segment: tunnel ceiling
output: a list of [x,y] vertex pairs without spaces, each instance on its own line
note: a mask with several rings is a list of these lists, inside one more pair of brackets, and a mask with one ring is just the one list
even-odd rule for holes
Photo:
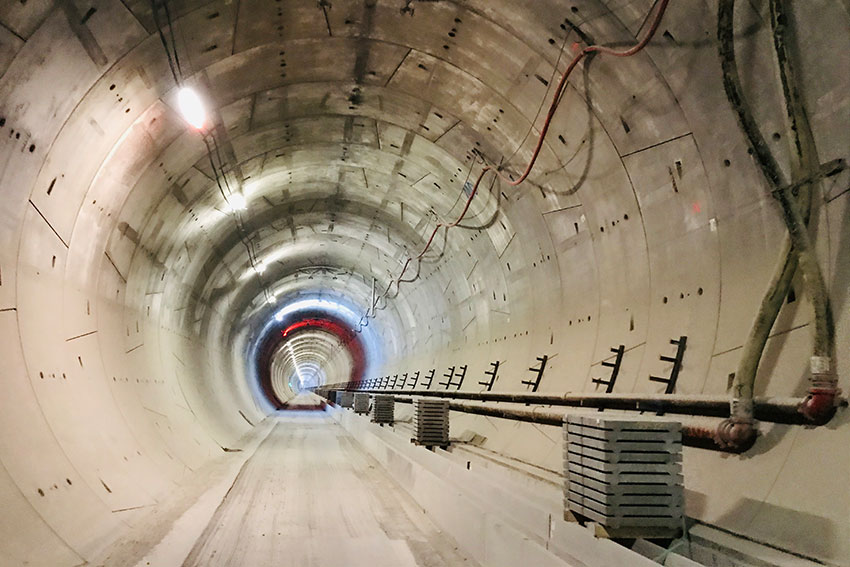
[[[70,252],[65,269],[82,289],[114,286],[98,275],[105,257],[127,289],[114,292],[129,309],[156,310],[163,324],[228,344],[263,324],[285,300],[317,293],[349,302],[362,315],[386,292],[373,327],[387,345],[382,360],[399,360],[426,351],[493,344],[532,332],[552,344],[572,325],[602,319],[600,335],[651,332],[692,315],[650,317],[649,305],[672,296],[719,298],[721,250],[714,232],[742,209],[763,204],[765,192],[742,137],[729,139],[715,123],[736,128],[721,89],[693,92],[690,82],[719,83],[716,55],[703,23],[713,13],[708,5],[671,4],[649,48],[627,59],[600,54],[587,58],[570,78],[531,176],[519,188],[487,175],[461,226],[439,234],[421,263],[414,261],[400,286],[393,285],[409,258],[421,251],[435,225],[452,222],[462,212],[471,185],[485,166],[500,169],[505,179],[517,178],[533,154],[557,80],[577,51],[596,42],[623,50],[646,36],[659,6],[656,2],[540,1],[526,7],[515,2],[266,1],[97,4],[84,11],[31,5],[8,11],[6,26],[33,46],[7,64],[3,89],[8,130],[27,133],[21,149],[44,162],[34,181],[19,188]],[[208,127],[216,143],[189,126],[177,111],[178,81],[197,90],[208,109]],[[766,131],[780,129],[779,95],[747,76],[745,86],[765,95],[756,112]],[[817,109],[812,114],[823,155],[840,153],[835,126]],[[683,275],[675,257],[696,245],[702,257],[680,287],[664,285]],[[763,27],[763,13],[744,5],[738,18],[744,40]],[[827,80],[807,93],[813,108],[841,84]],[[247,210],[233,212],[225,198],[232,191],[245,195]],[[62,88],[43,94],[32,89],[51,77],[62,76]],[[775,135],[772,150],[787,159],[789,145]],[[561,317],[533,326],[528,319],[556,311]],[[807,60],[804,74],[814,76],[822,64]],[[587,365],[608,349],[598,343]],[[758,238],[763,249],[772,237],[767,229]]]
[[[586,59],[569,81],[531,177],[518,188],[487,175],[460,228],[439,233],[429,253],[406,274],[416,281],[392,287],[407,260],[421,250],[435,224],[452,222],[463,209],[471,183],[487,165],[513,180],[524,170],[538,138],[556,81],[577,51],[594,42],[626,49],[648,33],[658,2],[540,1],[528,6],[508,1],[429,2],[400,0],[101,3],[100,4],[51,10],[47,4],[16,5],[5,13],[5,26],[28,47],[4,62],[4,126],[26,157],[44,161],[12,186],[69,251],[64,270],[79,289],[107,289],[120,280],[114,295],[130,309],[158,313],[161,323],[227,344],[274,313],[278,299],[320,293],[343,299],[365,314],[375,293],[391,292],[374,325],[388,346],[386,360],[401,360],[417,352],[495,343],[532,332],[552,344],[568,335],[568,326],[602,320],[598,336],[651,333],[672,323],[692,325],[704,315],[715,321],[718,336],[741,336],[730,320],[697,305],[687,313],[649,317],[657,302],[678,296],[719,298],[723,257],[717,227],[735,225],[739,211],[765,206],[765,190],[742,137],[728,137],[736,128],[721,88],[693,91],[691,83],[719,85],[718,66],[706,22],[714,16],[709,5],[672,3],[648,48],[627,60],[600,54]],[[818,60],[804,54],[803,76],[821,77],[806,94],[822,158],[840,156],[842,136],[825,103],[844,87]],[[745,87],[764,95],[755,112],[787,170],[779,97],[759,78],[744,76]],[[214,153],[176,111],[177,80],[197,89],[209,110],[209,128],[217,142]],[[742,42],[763,30],[764,12],[746,5],[738,13]],[[762,212],[758,248],[770,249],[778,225]],[[242,192],[248,209],[233,213],[222,193]],[[700,260],[687,275],[676,258],[697,248]],[[582,365],[598,360],[608,345],[597,344]],[[528,322],[545,313],[560,313],[538,326]],[[105,260],[115,271],[111,278],[100,277]],[[708,344],[700,355],[705,366],[712,349]]]
[[[86,26],[126,24],[123,33],[101,47],[93,37],[74,49],[101,50],[110,61],[104,73],[84,93],[50,149],[51,157],[32,193],[41,210],[62,206],[53,228],[68,241],[80,230],[66,201],[57,206],[50,195],[78,192],[81,219],[111,208],[113,229],[107,249],[123,278],[135,266],[148,269],[134,258],[143,253],[160,269],[149,276],[148,291],[168,277],[181,281],[174,303],[196,322],[209,307],[228,320],[241,320],[253,309],[269,310],[265,297],[293,280],[302,268],[322,264],[349,271],[341,278],[322,274],[299,280],[304,289],[345,289],[361,307],[368,305],[372,277],[381,292],[398,273],[406,257],[421,248],[430,225],[456,217],[466,200],[461,188],[485,164],[502,166],[508,173],[522,170],[536,139],[542,103],[576,43],[591,37],[629,44],[650,6],[626,5],[612,13],[589,1],[568,8],[553,3],[511,19],[511,4],[412,3],[364,2],[169,2],[177,53],[186,83],[197,89],[210,109],[228,180],[248,198],[240,232],[217,189],[202,140],[174,110],[176,89],[148,2],[128,3],[131,12],[106,6],[91,14]],[[417,291],[402,288],[399,298],[409,298],[399,317],[444,325],[447,306],[504,289],[465,277],[466,259],[444,261],[469,252],[468,239],[481,233],[492,242],[491,260],[497,261],[517,229],[504,209],[510,201],[525,200],[520,208],[546,211],[579,210],[596,189],[625,172],[620,157],[661,137],[683,135],[689,128],[667,84],[646,56],[633,64],[599,61],[567,91],[555,134],[548,139],[532,180],[519,191],[493,186],[476,199],[466,223],[472,230],[452,235],[423,267]],[[76,150],[76,137],[93,130],[100,134],[84,156],[74,155],[72,172],[60,156]],[[628,92],[634,100],[633,133],[616,111]],[[259,276],[250,268],[244,239],[269,268]],[[524,230],[541,232],[545,227],[540,217],[521,220]],[[64,25],[62,13],[45,13],[47,27]],[[83,77],[97,73],[96,61],[80,61]],[[592,146],[599,169],[589,172],[586,155]],[[615,219],[629,211],[609,211]]]

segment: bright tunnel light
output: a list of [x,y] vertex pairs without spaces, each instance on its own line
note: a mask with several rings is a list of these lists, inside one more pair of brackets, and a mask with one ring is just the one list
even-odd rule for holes
[[339,315],[350,321],[356,321],[358,314],[343,304],[338,302],[326,299],[302,299],[288,304],[275,314],[275,319],[280,322],[285,317],[300,310],[308,310],[312,309],[323,310]]
[[228,205],[231,211],[236,211],[245,210],[247,207],[247,201],[244,195],[240,192],[232,192],[227,199]]
[[203,128],[206,121],[206,116],[203,104],[197,93],[192,89],[188,87],[182,87],[178,93],[178,103],[179,109],[184,118],[190,125],[199,130]]
[[264,261],[259,261],[254,267],[254,271],[258,274],[262,274],[266,269],[266,265]]

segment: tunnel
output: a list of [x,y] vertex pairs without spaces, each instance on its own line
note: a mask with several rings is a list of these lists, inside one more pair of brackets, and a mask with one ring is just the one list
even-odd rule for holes
[[[850,431],[845,393],[850,362],[850,3],[819,0],[6,0],[0,11],[0,566],[518,566],[540,567],[850,565]],[[673,431],[665,470],[676,470],[675,526],[665,531],[620,528],[575,504],[574,423],[610,431]],[[445,443],[414,442],[430,408],[440,408],[448,431]],[[393,423],[375,423],[379,402],[394,411]],[[642,499],[641,514],[662,504]]]

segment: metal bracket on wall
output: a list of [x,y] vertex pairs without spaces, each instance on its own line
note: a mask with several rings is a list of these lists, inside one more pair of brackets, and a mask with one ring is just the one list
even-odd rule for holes
[[534,372],[536,375],[534,379],[530,380],[525,380],[520,383],[527,386],[527,390],[530,386],[532,392],[537,392],[539,386],[545,369],[548,358],[548,354],[541,357],[536,357],[536,360],[540,363],[538,367],[530,367],[528,371]]
[[491,391],[495,381],[500,363],[498,360],[490,363],[491,368],[492,369],[484,372],[485,376],[489,376],[491,378],[487,381],[479,382],[479,385],[486,386],[486,391]]
[[664,378],[650,375],[649,380],[652,381],[666,384],[665,394],[670,394],[674,391],[680,370],[681,370],[683,357],[686,348],[687,336],[682,336],[678,339],[671,339],[669,344],[677,345],[677,351],[675,357],[660,355],[660,360],[667,362],[674,363],[669,378]]
[[390,388],[391,389],[395,389],[396,385],[399,375],[397,374],[393,376],[392,384]]
[[460,380],[456,383],[452,383],[453,377],[450,381],[450,386],[452,385],[456,386],[456,390],[460,390],[466,374],[468,366],[465,365],[460,366],[458,371],[454,373],[454,376],[459,376]]
[[437,369],[433,368],[426,377],[428,381],[426,386],[425,384],[425,389],[428,390],[430,389],[436,370]]
[[403,390],[406,384],[408,377],[408,373],[403,373],[403,378],[400,384],[400,388],[399,389]]
[[388,375],[384,377],[381,382],[381,388],[384,389],[388,386],[390,377],[389,375]]
[[411,389],[415,389],[419,379],[420,373],[420,371],[417,371],[414,376],[411,382]]
[[592,382],[596,384],[606,386],[605,393],[612,393],[620,368],[624,354],[625,348],[624,344],[618,347],[609,349],[617,355],[613,362],[605,361],[601,362],[602,366],[613,368],[611,374],[607,381],[599,378],[593,378]]
[[451,366],[443,376],[443,377],[447,379],[445,382],[439,382],[438,385],[444,386],[447,391],[452,383],[453,376],[457,366]]

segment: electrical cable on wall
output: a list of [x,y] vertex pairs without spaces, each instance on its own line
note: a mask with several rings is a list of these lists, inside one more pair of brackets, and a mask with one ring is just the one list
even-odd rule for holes
[[[226,205],[230,207],[240,242],[245,246],[251,268],[257,275],[267,301],[273,303],[275,296],[269,291],[262,274],[261,263],[258,259],[238,211],[238,206],[234,205],[236,192],[231,189],[225,170],[225,164],[214,129],[206,129],[202,123],[194,123],[190,122],[198,130],[205,145],[208,159],[216,185]],[[177,49],[173,23],[169,6],[167,0],[151,0],[152,13],[157,32],[166,54],[170,70],[178,89],[183,89],[185,80]],[[160,5],[165,13],[170,45],[163,28],[160,16]]]
[[[558,83],[531,157],[523,173],[515,180],[510,176],[506,175],[496,167],[487,164],[478,175],[459,216],[451,223],[439,222],[433,229],[425,245],[417,255],[408,257],[398,276],[390,282],[384,292],[374,300],[370,309],[373,312],[377,310],[376,306],[379,300],[397,296],[401,283],[407,283],[414,280],[403,280],[404,276],[412,262],[416,261],[418,265],[433,243],[436,236],[440,229],[445,229],[447,238],[449,229],[457,227],[467,214],[485,175],[492,171],[495,175],[493,179],[500,178],[513,188],[524,182],[532,171],[541,151],[555,113],[559,106],[568,80],[573,71],[585,57],[597,53],[620,57],[630,57],[643,50],[656,33],[670,0],[660,0],[653,20],[643,39],[629,49],[621,51],[599,45],[589,45],[576,54],[562,75]],[[361,318],[357,332],[362,332],[364,317],[367,321],[370,316],[368,310]],[[395,294],[390,295],[393,285],[395,285]]]

